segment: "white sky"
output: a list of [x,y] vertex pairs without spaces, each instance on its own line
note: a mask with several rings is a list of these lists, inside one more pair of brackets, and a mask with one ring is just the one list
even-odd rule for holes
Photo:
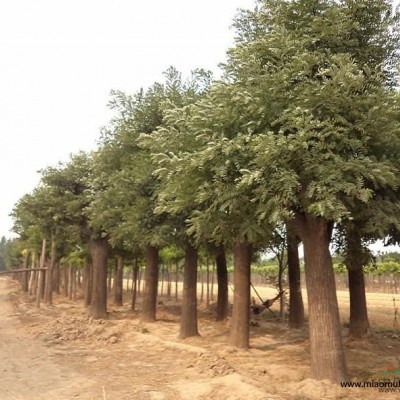
[[225,60],[225,51],[233,43],[234,31],[230,27],[237,8],[253,8],[254,0],[152,0],[1,0],[0,5],[0,132],[1,136],[0,159],[0,236],[9,237],[12,221],[8,215],[19,198],[33,189],[39,181],[38,170],[68,160],[71,153],[95,148],[101,126],[109,122],[110,114],[106,107],[111,89],[120,89],[132,93],[161,79],[162,72],[172,65],[185,74],[198,66],[217,71],[217,64]]
[[237,8],[252,8],[255,0],[152,0],[1,0],[0,5],[0,132],[1,136],[0,159],[0,236],[10,237],[12,224],[9,214],[19,198],[33,189],[39,181],[38,170],[68,160],[71,153],[95,148],[101,127],[109,121],[110,113],[106,106],[111,88],[132,93],[162,78],[162,72],[172,65],[185,74],[198,67],[218,71],[217,64],[225,60],[225,52],[233,42],[234,32],[230,27]]

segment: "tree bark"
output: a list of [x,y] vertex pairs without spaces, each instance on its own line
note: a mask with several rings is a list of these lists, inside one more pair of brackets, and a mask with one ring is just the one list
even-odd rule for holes
[[235,347],[246,349],[249,349],[249,332],[250,310],[250,274],[252,245],[246,242],[237,241],[234,246],[234,296],[232,316],[232,321],[230,331],[230,344]]
[[[21,275],[21,287],[23,292],[27,293],[29,289],[29,273],[30,272],[26,271]],[[30,251],[27,249],[26,248],[26,253],[25,254],[23,268],[28,270],[29,264]]]
[[109,252],[109,244],[107,239],[103,238],[98,238],[96,239],[90,239],[89,243],[92,259],[93,276],[92,295],[89,311],[89,316],[95,319],[104,319],[108,317],[107,308],[107,263]]
[[92,288],[92,266],[90,262],[86,261],[84,266],[83,275],[83,282],[84,302],[84,307],[87,308],[89,307],[91,302]]
[[190,244],[187,244],[185,252],[184,280],[183,285],[182,310],[180,325],[180,332],[179,337],[183,339],[185,338],[199,335],[198,330],[197,307],[197,279],[198,257],[198,252],[196,248]]
[[347,376],[345,358],[342,342],[341,329],[332,260],[329,248],[333,224],[323,218],[306,213],[296,215],[296,226],[304,247],[305,267],[308,302],[311,363],[311,374],[314,379],[321,380],[327,379],[336,382],[345,381]]
[[218,288],[217,301],[216,320],[221,321],[227,318],[229,311],[228,288],[228,275],[226,258],[224,245],[219,245],[221,246],[216,247],[215,253],[216,255],[215,259],[216,263]]
[[[44,271],[40,270],[38,272],[38,276],[36,296],[36,307],[40,309],[40,303],[43,296],[43,284],[45,276],[44,275]],[[44,268],[45,262],[46,243],[46,239],[43,239],[42,244],[42,250],[40,260],[39,268]]]
[[358,269],[348,269],[349,288],[350,296],[350,314],[349,335],[354,338],[360,338],[367,334],[370,327],[367,308],[365,291],[364,276],[362,267]]
[[57,243],[54,237],[51,241],[51,246],[50,263],[46,272],[45,291],[44,302],[49,305],[52,305],[53,285],[53,273],[57,259]]
[[365,291],[365,285],[363,269],[363,254],[361,237],[356,227],[350,227],[347,231],[347,246],[348,256],[346,257],[347,261],[349,293],[350,295],[350,312],[349,335],[354,338],[360,338],[368,333],[370,326],[368,316],[367,305]]
[[57,260],[57,261],[55,265],[54,264],[53,277],[53,292],[57,293],[55,294],[60,294],[60,261],[58,257]]
[[145,273],[145,285],[143,298],[142,319],[144,321],[150,322],[154,322],[156,318],[156,306],[157,302],[158,282],[158,268],[159,260],[158,249],[152,246],[148,246],[146,250],[146,257],[147,263]]
[[139,264],[138,259],[136,256],[135,261],[133,268],[132,282],[133,286],[132,290],[131,309],[133,311],[135,311],[136,302],[137,294],[138,282]]
[[114,304],[117,306],[122,306],[123,304],[123,271],[124,265],[123,258],[119,256],[117,259],[117,263],[115,272],[114,293]]
[[[36,271],[34,271],[30,273],[29,283],[29,287],[28,294],[30,295],[34,295],[35,293],[35,287],[36,275]],[[35,268],[36,264],[36,253],[32,253],[31,268],[31,269]]]
[[299,255],[298,248],[299,240],[291,230],[287,226],[287,241],[288,263],[289,296],[289,328],[296,329],[301,329],[304,325],[304,307],[301,289],[301,277]]
[[67,266],[65,264],[63,267],[63,293],[65,297],[68,297],[69,279],[69,270]]

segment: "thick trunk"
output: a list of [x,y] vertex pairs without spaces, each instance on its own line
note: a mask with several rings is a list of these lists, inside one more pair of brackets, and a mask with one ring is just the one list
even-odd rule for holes
[[122,306],[123,304],[123,269],[124,265],[123,258],[118,256],[115,274],[114,291],[114,304],[117,306]]
[[52,305],[53,286],[53,273],[57,259],[57,243],[56,241],[53,237],[51,243],[51,248],[50,263],[48,267],[48,269],[46,273],[45,290],[44,302],[50,305]]
[[157,292],[158,290],[158,266],[159,260],[158,249],[152,246],[148,246],[146,250],[146,258],[147,262],[145,274],[145,286],[143,300],[142,317],[143,321],[151,322],[155,321],[156,317]]
[[221,245],[216,248],[216,255],[215,259],[216,263],[217,274],[218,290],[217,301],[216,320],[221,321],[227,318],[229,310],[228,291],[228,275],[226,258],[224,246]]
[[196,248],[189,244],[186,247],[185,258],[183,290],[182,305],[182,312],[180,324],[180,331],[179,338],[185,338],[199,335],[198,331],[197,310],[197,279],[198,257],[198,252]]
[[301,289],[301,277],[299,256],[298,247],[299,241],[297,237],[291,232],[288,226],[287,241],[288,263],[289,297],[289,327],[293,329],[301,329],[304,325],[304,307]]
[[311,364],[311,374],[314,379],[321,380],[327,379],[336,382],[345,381],[347,376],[344,352],[342,342],[341,329],[332,260],[329,248],[331,233],[331,224],[325,219],[308,214],[296,216],[296,224],[299,234],[304,246],[306,281],[308,300]]
[[356,227],[350,226],[347,232],[347,241],[348,253],[347,259],[348,279],[350,299],[350,312],[349,335],[354,338],[359,338],[367,334],[370,326],[369,323],[366,299],[365,290],[365,285],[363,269],[363,262],[364,258],[361,237]]
[[230,344],[235,347],[246,349],[249,349],[249,332],[250,310],[250,284],[251,250],[251,244],[239,241],[235,243],[234,250],[234,296],[231,327],[230,330]]
[[365,292],[364,275],[362,267],[361,265],[359,269],[348,269],[349,286],[350,296],[350,314],[349,335],[354,338],[359,338],[367,334],[370,326],[368,316],[366,298]]
[[108,317],[107,310],[107,263],[109,251],[109,244],[107,239],[103,238],[99,238],[97,239],[90,239],[89,243],[92,259],[93,277],[91,302],[89,309],[89,316],[95,319],[102,319]]

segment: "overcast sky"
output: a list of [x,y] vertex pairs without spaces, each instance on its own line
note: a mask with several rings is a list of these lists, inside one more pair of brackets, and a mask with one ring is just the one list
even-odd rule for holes
[[172,65],[185,74],[198,66],[217,71],[217,64],[225,60],[225,51],[233,43],[234,31],[230,27],[237,8],[251,8],[254,4],[254,0],[167,0],[139,1],[127,0],[1,0],[0,5],[0,121],[1,143],[0,166],[1,176],[0,209],[0,236],[9,237],[12,221],[8,215],[19,198],[33,189],[39,181],[38,170],[68,160],[71,153],[95,148],[100,129],[110,118],[107,103],[111,89],[119,89],[132,93],[162,78],[162,72]]
[[162,72],[172,65],[185,74],[198,67],[210,69],[218,73],[217,65],[225,60],[225,51],[233,44],[234,33],[231,24],[238,8],[253,8],[254,0],[155,0],[151,1],[113,0],[1,0],[0,5],[0,124],[1,141],[0,166],[1,175],[0,210],[0,236],[11,237],[12,220],[8,215],[19,198],[33,189],[39,181],[38,170],[68,160],[71,153],[95,148],[101,127],[107,123],[111,116],[107,106],[111,89],[119,89],[131,93],[162,78]]

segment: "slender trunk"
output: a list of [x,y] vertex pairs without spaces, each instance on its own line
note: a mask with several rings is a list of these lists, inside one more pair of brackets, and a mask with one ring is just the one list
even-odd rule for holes
[[331,223],[323,218],[308,214],[297,214],[296,219],[296,226],[304,247],[306,282],[308,299],[311,365],[311,374],[314,379],[321,380],[327,379],[336,382],[345,381],[347,376],[345,359],[342,342],[341,329],[332,260],[329,248],[332,227]]
[[[34,295],[35,293],[34,287],[36,279],[36,272],[38,271],[32,271],[30,276],[29,283],[29,289],[28,294],[30,295]],[[34,252],[32,255],[31,267],[32,269],[35,268],[36,259],[36,255]]]
[[[29,289],[29,271],[26,271],[21,274],[21,287],[23,292],[27,293]],[[26,251],[24,259],[23,269],[28,269],[29,264],[29,260],[30,252],[27,248]]]
[[50,305],[52,305],[53,286],[53,271],[55,267],[55,265],[57,261],[57,243],[54,237],[53,237],[51,241],[51,248],[50,263],[47,270],[46,274],[45,287],[45,291],[44,302]]
[[170,298],[171,296],[171,263],[168,263],[167,266],[167,297]]
[[124,264],[122,256],[117,258],[117,263],[115,272],[114,293],[114,304],[117,306],[122,306],[123,304],[123,272]]
[[[279,293],[283,292],[283,273],[285,268],[284,261],[284,254],[283,252],[277,256],[278,262],[279,262],[278,269],[278,289]],[[284,295],[282,295],[279,300],[280,306],[280,317],[283,321],[284,315],[285,304],[284,299]]]
[[198,257],[198,252],[196,248],[189,244],[186,247],[185,258],[183,290],[182,305],[182,313],[180,323],[180,331],[179,338],[185,338],[199,335],[198,331],[197,308],[197,279]]
[[107,290],[108,294],[111,294],[112,290],[112,280],[113,270],[109,269],[107,271]]
[[202,268],[201,269],[199,273],[200,278],[201,282],[201,288],[200,299],[200,303],[203,303],[204,299],[204,274]]
[[92,286],[92,267],[89,261],[87,259],[84,266],[83,275],[83,282],[84,302],[84,307],[87,308],[89,307],[91,302]]
[[178,298],[178,289],[179,271],[179,261],[176,261],[175,270],[175,299],[177,302]]
[[60,263],[58,258],[54,266],[53,275],[53,292],[57,293],[55,294],[60,294]]
[[[40,308],[40,304],[43,294],[43,290],[42,292],[43,286],[44,278],[44,272],[45,271],[42,270],[38,271],[38,283],[36,295],[36,307]],[[46,241],[46,240],[47,239],[43,239],[42,244],[42,250],[40,260],[39,268],[44,268],[45,264]]]
[[107,263],[109,251],[109,244],[107,239],[103,238],[99,238],[97,239],[90,239],[89,244],[92,258],[93,278],[92,295],[89,310],[89,316],[95,319],[102,319],[108,317],[107,310]]
[[208,257],[207,256],[206,263],[206,306],[208,307],[210,303],[210,266]]
[[213,262],[212,265],[211,282],[210,300],[212,303],[214,300],[214,289],[215,271],[215,262]]
[[71,263],[68,266],[68,297],[71,301],[72,300],[73,284],[73,267]]
[[73,265],[71,265],[71,272],[70,270],[71,277],[70,282],[71,280],[71,288],[70,299],[74,301],[76,301],[76,295],[77,277],[77,267]]
[[215,259],[217,272],[217,276],[218,290],[217,301],[216,320],[221,321],[227,318],[229,310],[228,291],[228,275],[226,258],[224,245],[221,245],[216,248],[216,255]]
[[231,327],[230,330],[230,344],[235,347],[246,349],[249,349],[249,332],[250,310],[250,272],[252,247],[250,243],[237,241],[234,246],[234,296]]
[[135,310],[137,294],[138,281],[139,271],[139,264],[138,259],[136,256],[135,261],[133,268],[133,273],[132,280],[133,286],[132,291],[131,308],[134,312]]
[[165,272],[165,266],[166,265],[162,264],[161,269],[161,282],[160,295],[163,296],[164,294],[164,288]]
[[301,277],[299,255],[298,248],[299,240],[288,226],[287,231],[288,272],[289,288],[289,328],[296,329],[301,329],[304,325],[304,307],[301,289]]
[[157,292],[158,290],[158,266],[159,260],[158,249],[152,246],[148,246],[146,250],[146,254],[147,264],[145,274],[145,286],[143,300],[142,317],[143,321],[151,322],[155,321],[156,317]]
[[65,265],[64,264],[63,271],[63,293],[65,297],[68,297],[69,279],[69,270],[67,266]]

